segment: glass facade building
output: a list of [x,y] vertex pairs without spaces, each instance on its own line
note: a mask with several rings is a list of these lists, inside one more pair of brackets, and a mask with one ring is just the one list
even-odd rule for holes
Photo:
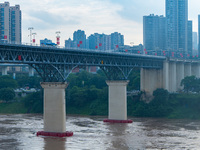
[[166,9],[167,27],[167,41],[168,49],[174,51],[178,51],[176,50],[187,52],[188,50],[188,35],[187,37],[188,31],[188,0],[166,0]]
[[197,32],[193,32],[193,55],[196,55],[197,54],[198,46],[198,36]]
[[143,38],[144,48],[148,51],[165,50],[166,48],[167,29],[166,26],[166,19],[165,17],[152,14],[148,16],[143,16]]
[[200,15],[198,15],[198,54],[200,57]]
[[188,46],[187,44],[188,48],[188,53],[191,57],[193,54],[193,25],[192,21],[188,21],[188,35],[187,33],[188,37]]

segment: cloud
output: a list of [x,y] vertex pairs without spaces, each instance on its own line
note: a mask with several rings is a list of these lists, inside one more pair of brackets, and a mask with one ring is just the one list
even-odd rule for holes
[[[28,36],[29,32],[27,27],[34,27],[34,32],[37,32],[37,39],[42,39],[46,37],[55,40],[55,31],[61,31],[61,42],[64,46],[64,40],[72,36],[74,31],[80,29],[85,30],[87,36],[95,32],[109,34],[116,31],[121,33],[124,35],[126,44],[133,42],[136,44],[142,43],[143,39],[143,16],[148,15],[153,13],[157,15],[165,15],[165,0],[9,0],[11,5],[19,4],[21,8],[23,18],[22,22],[23,36],[23,41],[29,41]],[[198,20],[198,14],[200,14],[200,11],[198,7],[199,2],[195,0],[189,0],[189,19],[194,20],[194,30],[198,31],[197,30]]]
[[[78,0],[68,1],[70,0],[63,1],[59,0],[55,1],[54,0],[48,1],[34,1],[30,0],[29,3],[27,1],[21,5],[21,9],[23,13],[23,17],[24,31],[25,34],[29,34],[29,31],[27,31],[28,26],[33,26],[38,32],[39,30],[38,37],[39,38],[45,37],[44,34],[48,37],[55,39],[55,34],[49,35],[53,33],[57,30],[61,31],[62,35],[63,35],[67,38],[71,36],[75,30],[80,29],[85,30],[88,36],[96,32],[109,34],[116,31],[120,32],[125,35],[124,30],[131,29],[134,25],[134,21],[128,21],[120,16],[118,12],[124,8],[118,4],[113,3],[106,0],[84,0],[80,1]],[[27,40],[25,35],[24,40]],[[31,5],[31,7],[27,7]]]
[[165,14],[164,9],[165,11],[165,3],[164,5],[165,0],[142,0],[138,1],[132,0],[110,0],[112,3],[117,4],[123,7],[124,8],[120,11],[118,11],[119,15],[124,18],[130,20],[136,21],[137,22],[142,23],[144,14],[145,15],[148,15],[153,13],[159,15],[163,15]]

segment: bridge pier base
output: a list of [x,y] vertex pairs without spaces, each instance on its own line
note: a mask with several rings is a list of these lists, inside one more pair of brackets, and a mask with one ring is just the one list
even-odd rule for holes
[[108,119],[105,119],[104,122],[119,123],[132,123],[132,120],[127,120],[127,85],[129,81],[106,81],[106,82],[109,87],[109,114]]
[[65,99],[65,89],[67,86],[67,84],[66,83],[62,83],[56,82],[52,83],[46,82],[44,82],[40,84],[44,89],[44,131],[41,131],[37,132],[37,135],[50,136],[55,136],[62,137],[71,136],[74,134],[71,132],[66,132],[66,118]]

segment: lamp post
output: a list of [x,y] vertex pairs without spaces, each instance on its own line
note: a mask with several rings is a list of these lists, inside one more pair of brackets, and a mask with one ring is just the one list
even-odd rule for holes
[[28,30],[30,30],[30,36],[29,34],[30,38],[30,44],[32,44],[32,31],[34,28],[33,27],[29,27]]

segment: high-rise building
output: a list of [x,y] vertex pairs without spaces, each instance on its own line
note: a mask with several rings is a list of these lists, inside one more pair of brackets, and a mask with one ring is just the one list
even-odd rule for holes
[[192,21],[188,21],[188,34],[187,32],[188,40],[188,52],[189,56],[192,56],[193,54],[193,29],[192,24],[193,26]]
[[4,2],[6,3],[0,3],[0,40],[2,41],[16,43],[21,43],[21,12],[20,7],[19,5],[11,6],[10,6],[9,2]]
[[[111,35],[105,35],[104,33],[103,40],[103,44],[104,50],[111,50]],[[123,36],[122,38],[124,38]]]
[[197,38],[198,40],[197,32],[193,32],[193,38],[192,36],[193,40],[192,39],[193,43],[192,46],[193,44],[193,56],[197,55],[198,53],[198,42]]
[[167,48],[167,22],[166,17],[165,17],[161,15],[159,18],[159,48],[162,50],[166,50]]
[[86,48],[86,36],[85,31],[79,30],[78,30],[74,32],[73,35],[73,41],[76,46],[76,48]]
[[4,2],[6,3],[0,3],[0,38],[1,42],[3,40],[8,41],[9,39],[9,15],[10,17],[9,13],[9,9],[10,7],[9,2]]
[[147,51],[164,50],[166,49],[166,40],[167,36],[166,23],[166,19],[165,17],[152,14],[151,15],[143,17],[143,39],[144,47]]
[[198,54],[200,57],[200,15],[198,15]]
[[68,40],[65,40],[65,48],[74,48],[74,43],[71,39],[70,37]]
[[65,40],[65,47],[68,48],[84,48],[96,50],[119,50],[119,48],[124,46],[124,36],[117,32],[113,33],[109,35],[96,33],[92,34],[86,39],[86,36],[84,31],[78,30],[79,31],[75,31],[73,35],[73,40],[70,39],[70,38],[67,40]]
[[115,32],[111,34],[111,49],[117,50],[120,46],[124,46],[124,36],[120,34],[122,33]]
[[188,48],[187,50],[188,39],[187,41],[188,35],[187,37],[188,30],[188,26],[187,28],[188,22],[188,0],[166,0],[166,9],[167,27],[167,39],[168,49],[174,51],[178,51],[176,50],[187,52]]
[[88,37],[89,47],[89,49],[93,49],[104,50],[111,50],[111,35],[108,35],[95,33],[91,35]]

